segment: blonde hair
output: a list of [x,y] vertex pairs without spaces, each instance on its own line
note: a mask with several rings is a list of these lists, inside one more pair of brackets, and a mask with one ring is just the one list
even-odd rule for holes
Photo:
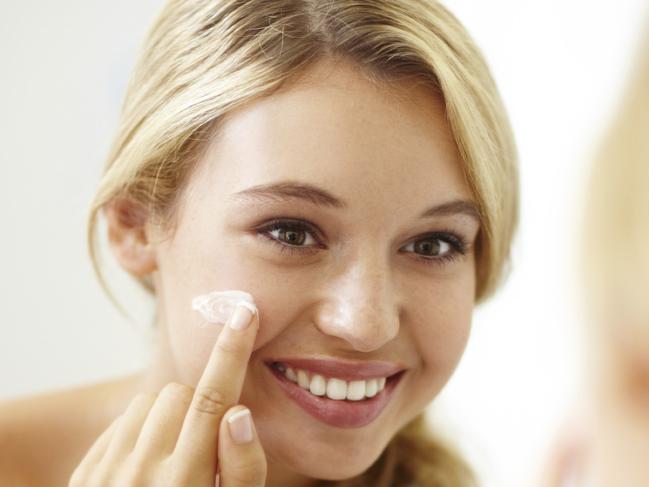
[[593,313],[592,319],[597,325],[598,346],[622,345],[617,355],[628,355],[633,349],[635,358],[644,357],[644,367],[649,372],[649,300],[647,296],[647,284],[649,280],[649,177],[649,140],[647,136],[649,129],[649,36],[638,55],[638,63],[619,110],[600,148],[590,176],[586,206],[582,269],[589,307]]
[[[482,225],[476,244],[476,301],[481,301],[495,290],[505,270],[518,217],[518,184],[515,149],[509,124],[496,88],[483,57],[458,20],[439,3],[428,0],[272,0],[169,0],[149,33],[129,85],[119,128],[89,215],[88,242],[93,265],[102,286],[111,297],[96,257],[96,223],[99,211],[116,196],[125,195],[142,205],[151,221],[159,221],[172,232],[175,224],[175,204],[202,149],[228,112],[256,98],[271,95],[325,55],[354,61],[376,83],[389,83],[413,79],[424,81],[444,99],[448,121],[464,163],[463,172],[479,209]],[[408,462],[398,451],[391,457],[397,466],[423,472],[426,465],[438,465],[438,478],[466,478],[462,462],[439,443],[424,436],[421,417],[415,435],[404,430],[392,441],[407,444],[420,453]],[[469,481],[453,483],[423,479],[416,485],[468,485]],[[153,292],[150,280],[140,279],[141,284]]]

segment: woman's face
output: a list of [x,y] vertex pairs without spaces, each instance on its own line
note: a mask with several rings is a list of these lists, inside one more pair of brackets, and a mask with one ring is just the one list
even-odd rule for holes
[[[469,334],[475,287],[474,243],[480,226],[461,169],[461,160],[446,122],[442,102],[425,87],[405,83],[396,88],[376,88],[349,64],[321,61],[292,87],[232,112],[192,174],[178,210],[178,227],[173,237],[156,245],[157,270],[154,277],[159,299],[159,323],[163,338],[160,344],[170,379],[196,385],[220,328],[201,325],[204,319],[190,308],[193,296],[217,290],[239,289],[251,293],[260,312],[260,327],[240,401],[250,408],[269,461],[313,478],[341,479],[365,471],[400,428],[424,410],[448,380],[463,352]],[[383,410],[365,425],[333,425],[310,414],[288,395],[266,362],[281,359],[321,358],[361,363],[372,360],[385,361],[406,369]],[[272,185],[285,184],[283,192],[272,193]],[[251,188],[269,187],[265,192],[250,193]]]

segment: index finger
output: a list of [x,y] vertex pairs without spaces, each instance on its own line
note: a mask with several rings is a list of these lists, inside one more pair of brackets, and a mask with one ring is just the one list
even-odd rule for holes
[[238,402],[245,377],[248,361],[251,354],[259,324],[259,314],[254,304],[241,300],[221,331],[212,350],[206,366],[197,384],[193,398],[185,417],[174,453],[185,457],[186,465],[214,461],[217,457],[218,428],[222,417],[227,410]]

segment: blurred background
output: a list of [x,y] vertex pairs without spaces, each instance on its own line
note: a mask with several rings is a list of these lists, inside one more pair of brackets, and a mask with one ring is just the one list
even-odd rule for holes
[[[583,320],[577,265],[586,177],[601,138],[617,109],[648,18],[649,8],[644,0],[570,0],[537,2],[529,0],[449,0],[444,2],[465,24],[485,53],[508,109],[519,147],[522,194],[521,220],[510,278],[498,295],[475,312],[473,335],[457,373],[430,410],[432,421],[458,442],[487,487],[530,486],[564,418],[582,394]],[[86,249],[85,216],[116,124],[122,97],[138,47],[162,0],[40,2],[3,2],[0,20],[0,138],[0,167],[2,236],[0,244],[0,399],[92,383],[143,369],[148,359],[152,302],[104,252],[110,284],[132,316],[125,320],[108,301],[94,278]]]

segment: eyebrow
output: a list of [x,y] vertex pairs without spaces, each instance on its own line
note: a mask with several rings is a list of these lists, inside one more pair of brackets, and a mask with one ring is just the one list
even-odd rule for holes
[[[310,184],[287,181],[258,185],[251,187],[230,195],[230,199],[234,200],[269,201],[287,202],[297,200],[305,201],[318,206],[340,209],[348,208],[348,204],[326,190]],[[421,214],[420,218],[447,216],[458,214],[464,214],[481,221],[480,214],[475,204],[468,200],[455,200],[433,206],[427,209]]]

